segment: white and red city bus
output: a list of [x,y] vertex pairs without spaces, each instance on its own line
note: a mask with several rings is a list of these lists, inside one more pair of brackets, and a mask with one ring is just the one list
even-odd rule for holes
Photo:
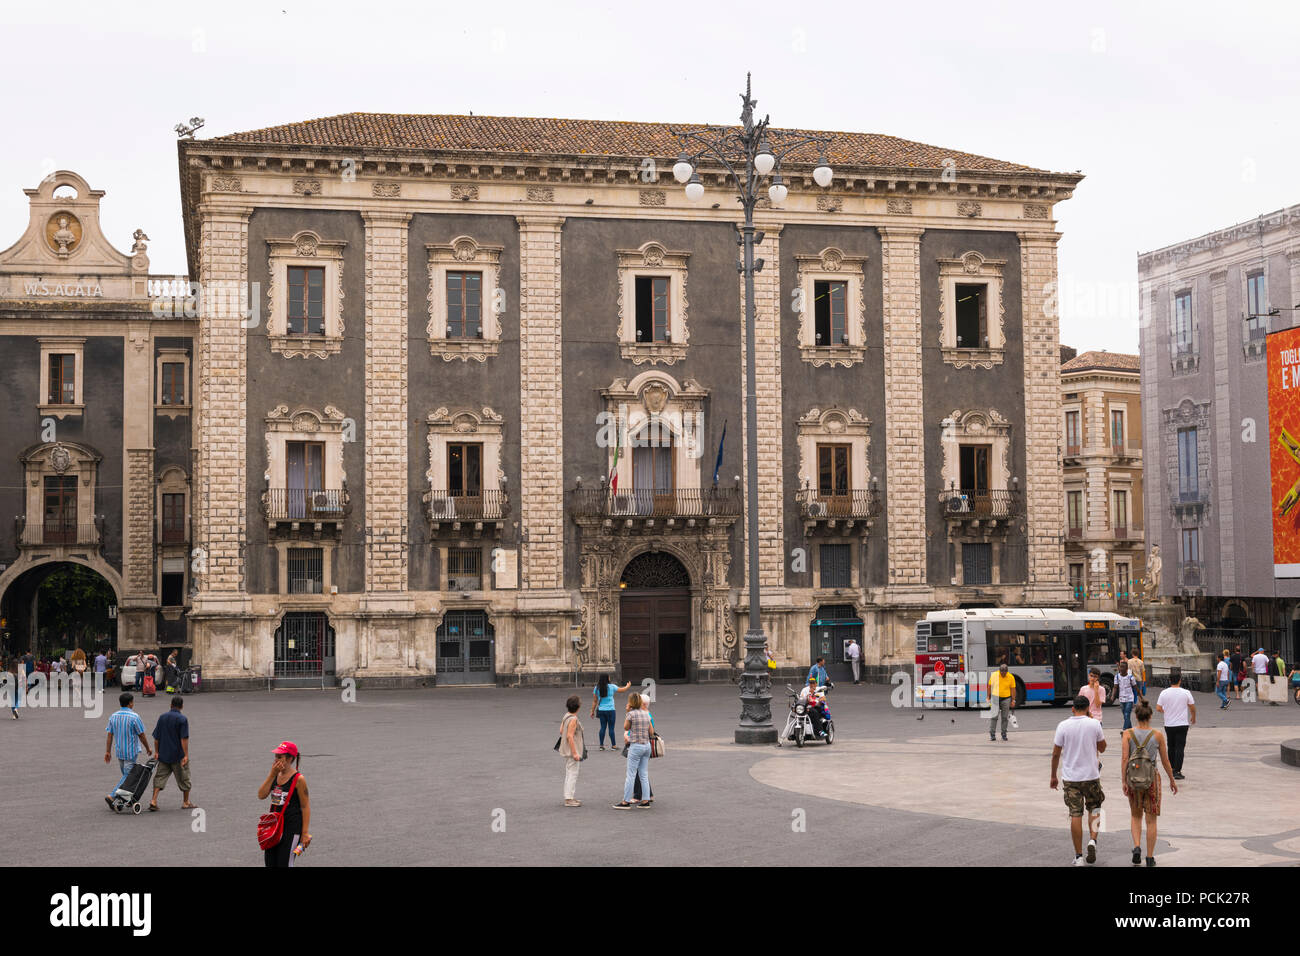
[[1114,682],[1120,650],[1142,658],[1142,621],[1107,612],[1077,612],[1065,609],[1029,608],[980,608],[929,612],[916,626],[915,693],[918,702],[968,707],[986,702],[988,679],[1004,659],[1015,679],[1017,706],[1037,700],[1059,705],[1072,699],[1087,682],[1088,671],[1095,666],[1101,671],[1101,682],[1107,689],[1107,703],[1115,700]]

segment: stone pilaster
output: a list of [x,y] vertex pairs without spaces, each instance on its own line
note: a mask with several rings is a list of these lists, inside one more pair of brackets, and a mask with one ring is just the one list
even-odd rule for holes
[[126,469],[126,487],[123,495],[127,511],[124,550],[124,577],[128,602],[154,603],[153,460],[154,450],[129,448],[127,452]]
[[1063,532],[1065,527],[1063,475],[1059,449],[1063,417],[1060,378],[1058,283],[1056,249],[1059,233],[1020,233],[1024,364],[1026,473],[1024,485],[1027,523],[1029,585],[1025,598],[1030,605],[1062,606],[1070,600],[1064,559]]
[[887,517],[889,584],[891,588],[919,587],[926,582],[926,521],[920,263],[920,227],[881,228],[884,313],[884,368],[886,403],[886,437]]
[[365,439],[366,443],[364,481],[366,557],[365,586],[367,593],[407,591],[407,403],[408,261],[407,254],[409,213],[363,212],[366,232],[365,265]]
[[563,468],[561,292],[561,240],[564,218],[552,216],[522,216],[518,218],[520,233],[520,338],[521,530],[526,533],[522,585],[530,591],[558,590],[563,586],[563,539],[564,527]]
[[246,304],[256,304],[248,290],[248,208],[201,208],[200,279],[203,285],[195,377],[195,487],[197,496],[195,514],[196,576],[200,592],[195,611],[206,601],[242,595],[244,587],[243,552],[247,519],[247,482],[246,329],[244,325]]
[[[1212,319],[1214,331],[1214,456],[1216,460],[1215,502],[1219,527],[1217,555],[1220,563],[1219,590],[1210,592],[1228,595],[1237,594],[1234,524],[1234,440],[1236,432],[1232,426],[1231,413],[1230,365],[1229,352],[1240,348],[1240,330],[1234,327],[1230,334],[1227,310],[1227,271],[1215,271],[1210,274]],[[1208,573],[1210,565],[1203,545],[1202,558]]]
[[[757,387],[758,476],[759,542],[759,582],[764,592],[783,592],[785,559],[783,527],[784,507],[783,495],[781,358],[780,349],[781,306],[779,244],[780,225],[764,226],[764,243],[754,246],[754,258],[764,258],[764,268],[754,277],[756,325],[755,383]],[[745,282],[740,275],[741,320],[739,324],[741,339],[742,400],[748,394]],[[742,517],[741,555],[744,580],[748,580],[748,514]],[[742,420],[741,437],[742,488],[748,486],[747,429]]]
[[158,604],[155,585],[154,498],[155,487],[153,461],[153,351],[149,324],[144,322],[132,322],[127,325],[123,354],[123,463],[122,526],[123,530],[122,573],[125,590],[119,610],[119,636],[124,646],[139,647],[154,643],[156,636],[156,611]]

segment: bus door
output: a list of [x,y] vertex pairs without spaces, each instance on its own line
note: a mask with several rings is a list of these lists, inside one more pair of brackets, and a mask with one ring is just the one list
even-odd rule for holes
[[1054,695],[1057,700],[1071,700],[1077,693],[1078,689],[1087,683],[1087,668],[1084,662],[1084,649],[1083,634],[1079,632],[1061,631],[1050,634],[1050,648],[1053,670]]

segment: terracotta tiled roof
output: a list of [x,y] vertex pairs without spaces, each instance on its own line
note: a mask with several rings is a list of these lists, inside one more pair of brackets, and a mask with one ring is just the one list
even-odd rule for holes
[[1140,372],[1140,360],[1138,355],[1122,353],[1112,353],[1104,351],[1090,351],[1081,354],[1065,363],[1061,367],[1061,372],[1072,372],[1097,369]]
[[[229,144],[523,154],[640,157],[674,157],[680,146],[668,130],[699,128],[699,124],[681,124],[518,117],[363,113],[350,113],[217,137],[198,142],[217,146]],[[1027,166],[879,134],[790,131],[832,136],[834,141],[827,157],[832,165],[941,169],[946,159],[954,161],[958,169],[1009,172],[1047,173]],[[812,148],[791,157],[806,161],[817,160],[816,150]]]

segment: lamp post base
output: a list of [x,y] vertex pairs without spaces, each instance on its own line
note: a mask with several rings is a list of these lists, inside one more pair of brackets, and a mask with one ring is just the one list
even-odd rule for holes
[[763,631],[746,631],[744,640],[746,649],[745,670],[739,679],[742,708],[740,723],[735,732],[735,743],[747,745],[776,743],[777,731],[772,723],[771,704],[771,679],[767,666],[766,639]]

